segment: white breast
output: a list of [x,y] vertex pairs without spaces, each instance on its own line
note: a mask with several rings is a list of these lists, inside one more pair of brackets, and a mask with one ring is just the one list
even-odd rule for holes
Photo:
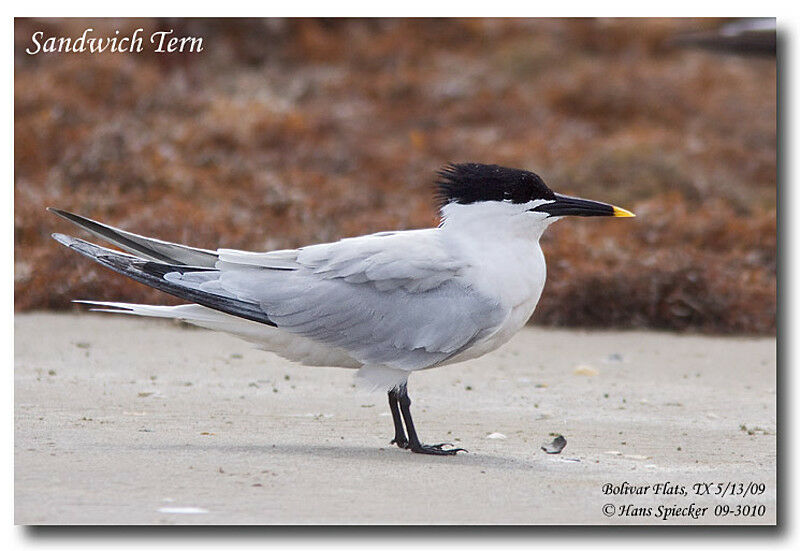
[[496,349],[505,343],[525,325],[534,311],[544,287],[546,276],[546,268],[545,259],[537,240],[531,240],[528,236],[520,238],[511,237],[499,243],[487,240],[473,241],[462,248],[461,252],[468,260],[469,267],[465,270],[464,276],[479,292],[495,299],[505,313],[505,318],[497,330],[447,362],[449,364],[476,358]]

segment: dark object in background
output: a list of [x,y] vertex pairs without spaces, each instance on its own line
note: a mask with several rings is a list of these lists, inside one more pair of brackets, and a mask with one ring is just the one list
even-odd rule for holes
[[566,447],[567,442],[563,435],[559,435],[555,437],[551,443],[541,446],[541,448],[545,453],[550,454],[560,454],[562,450]]
[[743,19],[725,25],[714,31],[704,31],[679,34],[668,41],[668,45],[682,47],[696,47],[728,53],[744,55],[751,55],[774,56],[776,52],[776,20],[772,18],[755,18],[753,19]]

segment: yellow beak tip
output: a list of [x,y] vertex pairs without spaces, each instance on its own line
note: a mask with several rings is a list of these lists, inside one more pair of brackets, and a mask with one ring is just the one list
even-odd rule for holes
[[614,206],[613,209],[613,216],[616,217],[634,217],[637,216],[633,213],[625,209],[619,208],[621,207]]

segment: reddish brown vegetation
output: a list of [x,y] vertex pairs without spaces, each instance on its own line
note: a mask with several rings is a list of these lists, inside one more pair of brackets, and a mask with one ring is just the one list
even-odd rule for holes
[[665,48],[665,39],[675,32],[713,25],[713,20],[589,20],[149,21],[92,21],[97,31],[165,28],[205,37],[203,54],[24,55],[33,30],[73,36],[87,27],[87,21],[16,21],[15,114],[15,308],[66,308],[73,297],[168,303],[170,298],[99,268],[48,239],[51,231],[75,231],[43,209],[52,204],[140,233],[206,247],[225,246],[260,250],[295,246],[380,230],[429,226],[437,221],[430,187],[435,169],[449,161],[491,162],[536,170],[555,190],[612,202],[636,211],[637,219],[561,221],[544,238],[550,277],[534,321],[540,324],[691,329],[715,332],[773,333],[776,325],[776,70],[774,59],[737,57]]

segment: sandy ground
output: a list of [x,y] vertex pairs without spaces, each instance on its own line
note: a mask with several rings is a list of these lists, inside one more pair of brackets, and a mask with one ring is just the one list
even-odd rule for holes
[[[424,441],[451,441],[471,451],[454,457],[421,456],[391,447],[392,424],[384,396],[355,390],[351,370],[298,367],[231,337],[165,322],[90,314],[25,314],[15,316],[15,521],[22,524],[95,523],[268,523],[658,523],[774,523],[776,518],[776,363],[774,339],[696,337],[650,332],[591,332],[527,328],[500,351],[471,362],[415,374],[409,381],[415,419]],[[551,433],[563,433],[568,443],[561,455],[546,455],[539,446],[552,439]],[[644,494],[606,495],[604,486],[647,487]],[[664,511],[688,513],[705,509],[696,519],[684,516],[661,519]],[[654,494],[662,482],[679,493]],[[506,438],[486,438],[498,432]]]

